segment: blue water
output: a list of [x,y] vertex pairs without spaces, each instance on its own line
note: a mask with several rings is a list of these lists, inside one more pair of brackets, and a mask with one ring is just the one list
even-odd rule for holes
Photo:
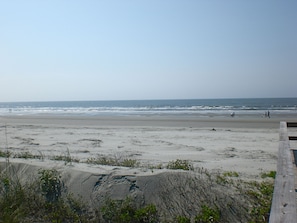
[[49,102],[28,102],[6,103],[0,103],[0,115],[39,115],[43,114],[54,115],[83,115],[87,116],[106,115],[186,115],[209,116],[219,115],[223,116],[228,115],[233,112],[236,114],[247,115],[262,115],[269,110],[271,114],[284,114],[297,115],[297,98],[271,98],[261,99],[202,99],[180,100],[140,100],[118,101],[71,101]]

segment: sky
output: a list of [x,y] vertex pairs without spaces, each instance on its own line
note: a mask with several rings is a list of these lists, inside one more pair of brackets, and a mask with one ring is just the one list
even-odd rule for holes
[[31,101],[100,100],[180,99],[226,98],[297,97],[297,0],[291,0],[80,0],[0,0],[0,102]]

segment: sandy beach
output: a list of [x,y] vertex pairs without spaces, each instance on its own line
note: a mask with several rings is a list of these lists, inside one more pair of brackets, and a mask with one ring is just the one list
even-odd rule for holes
[[211,169],[217,169],[229,171],[236,171],[251,175],[258,175],[260,171],[275,170],[277,157],[279,120],[275,119],[245,118],[246,119],[216,118],[173,117],[90,117],[19,116],[1,118],[0,139],[3,145],[7,141],[8,149],[14,153],[29,152],[37,155],[42,153],[45,159],[55,156],[64,155],[69,151],[71,156],[83,164],[89,157],[95,157],[99,155],[119,157],[119,156],[132,158],[137,160],[144,166],[163,164],[176,159],[190,160],[196,166]]
[[[259,180],[261,173],[276,170],[279,134],[279,123],[282,118],[273,118],[269,119],[249,117],[241,118],[220,117],[206,118],[171,116],[113,116],[88,117],[64,116],[5,116],[1,117],[0,139],[2,143],[2,152],[6,149],[12,154],[10,160],[15,166],[18,173],[22,175],[36,172],[40,168],[55,168],[61,171],[68,184],[68,188],[84,198],[93,202],[96,197],[98,203],[105,195],[115,199],[124,199],[127,195],[131,195],[145,203],[154,202],[165,211],[173,203],[167,204],[161,198],[165,192],[171,191],[170,197],[174,198],[172,202],[179,207],[180,214],[191,217],[200,209],[191,199],[192,195],[188,194],[181,200],[180,196],[181,192],[176,190],[189,178],[188,172],[181,175],[171,175],[176,171],[166,169],[167,163],[178,159],[190,161],[196,171],[206,170],[210,172],[237,172],[242,179]],[[108,157],[115,160],[128,159],[136,160],[138,165],[134,168],[93,164],[88,161],[100,157]],[[226,187],[219,189],[215,186],[216,190],[220,191],[224,190],[210,199],[221,199],[224,207],[224,200],[229,199],[240,208],[245,205],[234,201],[233,192],[228,192]],[[205,200],[214,195],[213,191],[203,197],[199,191],[184,185],[181,187],[186,188],[200,198]],[[230,220],[230,216],[234,217],[233,222],[237,222],[238,213],[234,214],[234,210],[226,207],[226,219]],[[213,181],[208,184],[197,184],[194,188],[209,188],[214,186]],[[71,162],[60,161],[57,157],[67,157],[71,157]],[[24,159],[21,154],[34,154],[37,157]],[[6,161],[4,157],[0,157],[3,166]],[[295,121],[292,117],[285,121]],[[175,210],[171,215],[179,212]],[[181,174],[178,170],[176,174]]]

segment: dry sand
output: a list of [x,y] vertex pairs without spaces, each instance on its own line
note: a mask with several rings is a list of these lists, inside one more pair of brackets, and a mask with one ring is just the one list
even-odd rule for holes
[[[49,168],[54,167],[61,171],[70,190],[81,195],[85,199],[99,202],[105,195],[115,199],[122,199],[128,195],[133,197],[143,203],[156,203],[166,211],[169,207],[175,207],[175,210],[169,211],[168,215],[180,214],[192,217],[197,211],[198,207],[193,200],[193,194],[198,199],[217,199],[221,199],[222,205],[229,199],[229,203],[236,203],[238,207],[229,208],[225,210],[226,214],[231,211],[234,218],[226,217],[229,221],[237,222],[242,201],[234,202],[232,192],[228,193],[228,189],[216,186],[214,190],[225,190],[225,196],[219,193],[213,198],[206,192],[202,192],[213,186],[213,182],[185,185],[189,178],[189,173],[169,170],[155,168],[161,165],[165,167],[168,162],[176,159],[189,160],[198,170],[205,169],[211,172],[235,171],[244,179],[257,179],[262,172],[276,170],[278,147],[278,138],[279,118],[269,119],[248,117],[244,118],[233,118],[162,117],[153,116],[143,117],[94,117],[20,116],[1,117],[0,139],[3,151],[7,143],[8,150],[14,154],[19,154],[27,151],[33,154],[42,155],[44,159],[23,159],[11,158],[10,162],[14,163],[16,173],[24,176],[29,173],[34,174],[40,168]],[[86,164],[87,159],[99,157],[98,155],[112,157],[116,159],[125,158],[136,159],[141,165],[137,168],[132,168]],[[50,160],[55,156],[67,156],[70,152],[71,157],[80,162],[65,163],[60,161]],[[171,200],[160,198],[170,194]],[[4,169],[5,159],[0,157]],[[179,188],[184,188],[183,193]]]
[[[118,157],[127,157],[138,160],[144,166],[164,164],[171,160],[182,159],[191,161],[195,166],[207,168],[241,172],[250,175],[258,175],[261,171],[275,170],[278,146],[278,132],[279,120],[271,119],[208,118],[180,117],[68,117],[33,116],[1,117],[0,139],[3,145],[7,142],[10,151],[14,153],[29,152],[37,155],[42,154],[46,159],[55,156],[67,155],[69,149],[70,156],[84,163],[88,158],[100,155]],[[74,168],[82,169],[81,164],[74,164]],[[34,164],[35,160],[24,161]]]

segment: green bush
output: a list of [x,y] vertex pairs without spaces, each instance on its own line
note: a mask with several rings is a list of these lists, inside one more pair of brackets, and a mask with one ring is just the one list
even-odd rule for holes
[[8,158],[11,157],[12,153],[6,150],[7,151],[4,151],[0,150],[0,157]]
[[178,216],[178,218],[177,216],[175,220],[176,222],[177,223],[189,223],[192,221],[190,219],[184,216]]
[[228,178],[226,176],[218,174],[216,177],[216,183],[218,184],[225,185],[223,184],[228,184],[229,182]]
[[225,177],[239,177],[239,174],[237,172],[231,171],[226,171],[228,172],[224,172],[223,175]]
[[102,217],[105,222],[124,223],[155,223],[159,222],[159,219],[157,211],[155,205],[148,205],[142,208],[135,208],[134,204],[130,198],[127,198],[123,201],[117,201],[109,199],[105,200],[105,204],[101,209],[101,213]]
[[[0,222],[92,222],[112,222],[151,223],[160,222],[158,210],[153,204],[142,207],[137,206],[137,203],[128,198],[123,201],[107,200],[101,209],[96,212],[95,207],[88,206],[83,202],[72,195],[67,194],[67,192],[64,188],[62,179],[58,171],[53,169],[44,170],[40,169],[37,176],[26,183],[20,181],[14,171],[6,170],[0,171]],[[237,181],[233,178],[234,182],[228,181],[230,185],[238,183],[238,192],[241,192],[243,197],[248,205],[244,207],[243,213],[237,212],[235,213],[249,216],[244,219],[249,222],[254,222],[263,223],[268,221],[273,191],[273,180],[269,179],[261,182],[257,181]],[[221,210],[217,209],[213,202],[211,206],[203,205],[197,216],[193,220],[197,223],[226,222],[224,217],[219,214],[227,209],[222,206],[218,206]],[[179,223],[189,223],[190,219],[186,217],[181,216],[167,220]],[[229,176],[225,176],[221,173],[222,180],[226,179],[230,180]],[[217,180],[216,175],[212,179]]]
[[[63,198],[59,196],[61,191],[57,185],[61,185],[63,184],[59,177],[55,179],[58,175],[56,171],[50,170],[40,170],[40,179],[31,181],[28,183],[21,183],[16,175],[8,171],[0,172],[0,222],[44,222],[90,222],[89,219],[93,216],[87,210],[87,206],[80,200],[69,194],[68,194]],[[48,199],[44,199],[43,195],[48,197]],[[49,194],[53,194],[50,197]]]
[[0,216],[0,220],[3,222],[16,222],[15,217],[16,214],[20,214],[18,212],[18,208],[21,204],[20,205],[19,201],[24,199],[24,194],[21,187],[20,189],[17,185],[15,188],[11,181],[12,180],[5,175],[7,174],[3,174],[0,178],[0,185],[1,183],[0,191],[0,195],[1,199],[0,204],[0,211],[1,209]]
[[48,202],[53,202],[57,201],[60,197],[62,192],[63,186],[63,184],[60,178],[61,178],[57,170],[53,169],[40,169],[38,173],[39,173],[40,176],[39,177],[40,185],[42,194],[43,194]]
[[276,171],[268,171],[270,172],[262,173],[261,176],[262,178],[266,178],[269,177],[275,179],[276,175]]
[[150,204],[142,208],[136,210],[135,215],[136,222],[145,223],[153,223],[158,222],[158,215],[157,210],[155,205]]
[[45,204],[45,208],[44,219],[49,221],[52,222],[70,222],[89,222],[88,219],[88,214],[87,209],[84,203],[81,201],[75,198],[71,195],[67,195],[64,199],[60,199],[54,203],[47,203]]
[[207,206],[208,205],[204,205],[203,204],[201,213],[195,217],[195,223],[214,223],[219,222],[220,218],[220,214],[219,210],[215,209],[213,209]]
[[170,169],[175,169],[190,170],[194,170],[193,165],[187,160],[182,160],[178,159],[174,161],[170,161],[167,165],[167,168]]
[[265,182],[252,182],[250,183],[251,189],[247,190],[246,194],[253,199],[254,202],[250,211],[251,221],[252,222],[264,223],[268,221],[269,217],[270,209],[272,200],[273,192],[274,186],[273,188],[273,183],[268,181],[263,181]]

